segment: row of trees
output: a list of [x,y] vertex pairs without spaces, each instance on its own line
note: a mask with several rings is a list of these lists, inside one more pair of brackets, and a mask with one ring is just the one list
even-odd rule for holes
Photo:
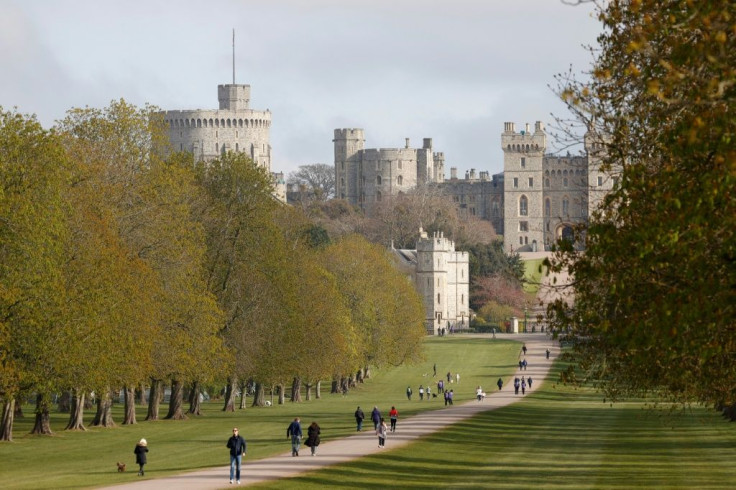
[[575,305],[560,302],[553,311],[556,326],[575,335],[576,372],[593,381],[612,399],[651,394],[677,403],[703,403],[721,409],[732,420],[736,420],[736,131],[736,6],[732,0],[613,0],[602,4],[598,11],[603,27],[590,80],[582,82],[563,76],[560,93],[582,123],[605,149],[603,169],[619,173],[617,187],[608,195],[586,229],[578,230],[587,243],[584,255],[564,249],[553,263],[557,270],[568,267],[574,277]]
[[311,387],[328,378],[344,385],[371,366],[394,365],[418,359],[424,330],[421,302],[410,283],[393,266],[385,249],[351,234],[336,241],[299,210],[282,206],[272,199],[271,176],[241,154],[228,154],[208,164],[194,162],[189,154],[170,153],[163,120],[153,107],[136,108],[120,100],[103,109],[73,109],[51,130],[44,130],[33,117],[0,110],[0,379],[3,410],[0,439],[11,440],[15,403],[33,394],[37,399],[35,433],[50,433],[49,416],[52,394],[70,394],[69,429],[84,429],[83,410],[88,393],[96,392],[97,413],[91,425],[111,426],[111,393],[122,389],[125,395],[124,425],[136,423],[135,394],[150,386],[148,419],[157,419],[163,383],[172,389],[167,418],[185,418],[183,403],[184,387],[189,394],[190,413],[198,413],[199,392],[205,383],[227,383],[225,410],[234,410],[234,393],[248,381],[256,386],[255,404],[262,404],[264,389],[292,384],[292,400],[301,400],[301,384]]

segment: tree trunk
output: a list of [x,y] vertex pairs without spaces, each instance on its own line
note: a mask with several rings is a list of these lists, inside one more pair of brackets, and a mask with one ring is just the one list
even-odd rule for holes
[[313,385],[310,383],[305,383],[306,393],[306,401],[311,401],[312,387]]
[[347,377],[342,377],[340,380],[340,393],[344,395],[348,394],[349,388],[349,378]]
[[31,434],[40,434],[51,435],[52,433],[50,426],[49,409],[50,402],[48,394],[39,393],[37,397],[35,413],[35,422]]
[[252,407],[261,407],[265,406],[265,391],[263,385],[260,383],[256,383],[255,388],[255,392],[253,398]]
[[147,416],[145,420],[150,421],[155,421],[159,420],[160,394],[161,380],[152,379],[149,394],[148,407]]
[[70,413],[71,409],[72,400],[72,396],[70,391],[63,391],[61,395],[58,400],[58,404],[57,408],[60,413]]
[[282,406],[285,402],[285,389],[283,384],[281,383],[280,383],[276,385],[278,396],[278,404]]
[[129,385],[124,385],[124,416],[123,425],[133,425],[137,423],[136,417],[135,400],[135,393],[134,388]]
[[199,416],[201,413],[201,405],[200,398],[201,388],[199,382],[193,382],[192,385],[189,396],[189,401],[190,407],[187,413]]
[[359,383],[364,383],[364,374],[363,369],[359,369],[357,373],[356,375],[358,384]]
[[183,383],[179,380],[175,378],[172,378],[170,402],[169,403],[169,410],[166,419],[181,420],[186,420],[187,418],[183,411]]
[[99,396],[97,400],[97,409],[95,417],[90,425],[92,426],[110,428],[116,425],[112,418],[112,402],[110,390],[106,389],[104,393]]
[[70,414],[68,423],[64,430],[80,430],[85,431],[86,429],[83,422],[85,399],[85,391],[78,389],[74,389],[72,394],[70,406]]
[[294,377],[292,384],[291,396],[290,401],[293,402],[302,402],[301,395],[301,387],[302,383],[300,377]]
[[14,418],[24,418],[24,414],[22,408],[22,403],[15,401],[14,416]]
[[349,388],[353,388],[357,386],[357,376],[355,375],[351,375],[348,380],[348,386]]
[[339,380],[337,379],[333,379],[331,385],[331,389],[330,393],[332,394],[336,394],[339,393]]
[[136,387],[136,391],[135,393],[138,400],[138,405],[142,406],[147,404],[147,402],[145,394],[146,390],[145,391],[145,386],[141,383],[140,385]]
[[320,399],[321,397],[321,381],[317,381],[316,386],[316,396],[315,394],[316,399]]
[[235,412],[235,395],[237,384],[236,378],[232,377],[228,378],[228,382],[226,387],[225,396],[225,403],[222,411],[229,412]]
[[371,377],[371,372],[369,366],[365,366],[363,370],[364,372],[364,379],[370,379]]
[[12,434],[15,412],[15,408],[16,402],[14,398],[10,398],[9,400],[6,400],[3,406],[2,419],[0,427],[0,441],[12,441]]
[[736,404],[732,404],[723,408],[722,411],[723,416],[728,419],[732,422],[736,421]]

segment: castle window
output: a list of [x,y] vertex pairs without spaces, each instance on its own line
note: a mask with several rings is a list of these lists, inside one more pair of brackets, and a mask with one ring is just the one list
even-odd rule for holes
[[528,244],[528,238],[526,235],[524,238],[524,244]]
[[236,137],[236,138],[240,135],[238,133],[240,132],[236,131],[235,135]]
[[197,119],[197,127],[200,128],[202,127],[202,123],[201,119]]
[[492,207],[492,214],[494,217],[498,217],[499,215],[499,207],[498,202],[493,202]]
[[522,168],[525,168],[525,157],[521,157],[521,159],[520,163]]
[[528,222],[526,221],[520,221],[519,224],[519,231],[522,232],[528,232],[529,230]]
[[523,237],[520,236],[519,239],[519,244],[522,245],[523,245]]
[[429,278],[427,278],[427,288],[430,288],[431,286],[431,279]]
[[514,177],[513,182],[513,186],[514,188],[518,188],[518,178],[516,177]]
[[545,202],[545,207],[544,212],[545,216],[550,216],[551,212],[551,203],[550,199],[546,199]]
[[239,146],[237,142],[235,145],[235,151],[238,152],[239,150]]
[[461,305],[464,305],[464,294],[461,294]]
[[380,191],[377,191],[376,194],[376,201],[379,201],[379,203],[382,199],[382,195]]
[[545,187],[549,188],[550,186],[550,181],[548,177],[546,180],[545,178]]
[[231,120],[229,119],[227,119],[227,127],[230,128],[231,126]]
[[399,175],[397,178],[397,185],[403,185],[403,176]]
[[566,197],[562,202],[562,211],[563,215],[567,215],[569,211],[569,201]]
[[597,179],[597,184],[599,187],[603,185],[603,178],[602,176],[598,176]]
[[218,153],[219,151],[219,145],[217,142],[215,145],[215,152]]
[[568,179],[569,178],[565,177],[563,179],[563,186],[566,187],[568,186]]
[[551,222],[547,221],[546,225],[546,229],[549,233],[550,229],[550,223]]
[[438,292],[437,297],[437,303],[439,304],[441,303],[440,299],[440,295]]
[[522,195],[519,200],[519,215],[522,216],[527,216],[528,214],[528,200],[526,196]]
[[475,216],[476,214],[476,212],[475,207],[471,207],[470,209],[471,215]]
[[381,185],[382,181],[380,174],[376,179],[376,183],[377,185]]
[[528,180],[528,185],[531,189],[533,186],[533,177],[529,177]]

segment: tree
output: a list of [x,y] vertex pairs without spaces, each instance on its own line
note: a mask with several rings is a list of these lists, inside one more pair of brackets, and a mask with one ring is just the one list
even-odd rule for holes
[[736,260],[736,171],[736,122],[734,100],[736,93],[736,33],[733,29],[736,7],[731,0],[680,1],[614,0],[603,5],[598,13],[605,29],[598,39],[600,46],[589,83],[563,77],[560,94],[588,130],[589,148],[600,149],[601,169],[617,178],[612,192],[607,195],[585,229],[577,230],[587,245],[583,255],[564,248],[553,261],[553,272],[567,267],[574,278],[575,305],[558,302],[554,311],[554,327],[574,332],[578,367],[612,399],[649,393],[678,403],[701,402],[724,410],[731,420],[736,420],[736,321],[736,289],[734,283]]
[[300,200],[304,203],[315,201],[323,202],[334,198],[336,185],[335,180],[335,170],[334,166],[325,164],[310,164],[300,166],[297,170],[290,173],[287,179],[287,183],[296,187],[300,195]]

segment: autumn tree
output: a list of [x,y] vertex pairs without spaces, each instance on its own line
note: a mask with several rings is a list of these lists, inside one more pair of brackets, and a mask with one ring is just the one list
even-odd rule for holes
[[616,178],[616,183],[579,236],[585,238],[585,254],[563,251],[555,258],[553,271],[567,267],[574,278],[575,305],[560,302],[555,307],[554,326],[574,332],[579,373],[595,382],[612,399],[649,394],[679,403],[700,402],[723,410],[731,420],[736,420],[736,374],[733,354],[736,350],[736,266],[736,122],[734,100],[736,93],[736,6],[731,0],[612,0],[601,5],[599,15],[603,28],[589,82],[563,77],[560,94],[588,132],[589,148],[600,149],[601,169]]
[[286,182],[296,188],[296,191],[299,195],[299,200],[306,205],[310,202],[315,201],[323,202],[331,199],[335,197],[335,169],[333,165],[323,164],[318,163],[299,166],[299,168],[288,175]]

